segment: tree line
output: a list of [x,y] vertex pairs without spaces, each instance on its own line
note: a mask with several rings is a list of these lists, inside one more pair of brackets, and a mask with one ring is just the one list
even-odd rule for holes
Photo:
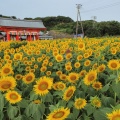
[[[82,21],[83,28],[85,36],[90,37],[94,37],[109,36],[113,36],[120,35],[120,22],[116,21],[105,21],[99,22],[91,20],[84,20],[86,21]],[[70,17],[60,16],[49,16],[47,17],[46,17],[42,18],[44,17],[28,18],[23,18],[26,20],[42,20],[44,24],[48,31],[50,30],[54,30],[70,34],[76,34],[76,21],[72,20]],[[0,17],[8,18],[17,19],[16,16],[8,16],[0,15]],[[78,30],[78,34],[82,33],[82,28],[81,30],[80,21],[79,23]]]

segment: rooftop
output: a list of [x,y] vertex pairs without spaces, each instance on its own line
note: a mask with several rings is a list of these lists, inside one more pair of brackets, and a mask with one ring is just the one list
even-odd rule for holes
[[13,27],[18,27],[31,28],[46,28],[41,20],[23,20],[19,19],[7,18],[1,18],[0,16],[0,26]]

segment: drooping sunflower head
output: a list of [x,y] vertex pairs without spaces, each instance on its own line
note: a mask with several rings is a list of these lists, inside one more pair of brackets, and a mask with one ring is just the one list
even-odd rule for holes
[[70,109],[62,107],[60,108],[59,108],[55,110],[48,115],[46,120],[65,120],[68,116],[70,113]]
[[118,60],[112,59],[114,60],[110,60],[108,63],[108,68],[112,70],[118,70],[120,68],[120,64]]
[[89,71],[85,76],[84,81],[85,86],[86,85],[90,85],[91,84],[96,80],[97,76],[97,72],[94,70]]
[[97,81],[93,83],[92,86],[94,89],[98,90],[102,89],[102,83],[98,81]]
[[42,95],[46,95],[49,91],[50,88],[51,90],[53,83],[53,79],[45,76],[41,77],[37,82],[36,80],[36,85],[34,85],[34,90],[36,94]]
[[16,82],[14,78],[10,76],[6,76],[8,77],[4,77],[0,79],[0,91],[4,91],[2,92],[7,91],[11,89],[14,89],[16,86]]
[[120,120],[120,109],[115,109],[117,110],[113,110],[112,113],[107,114],[107,116],[108,120]]
[[76,98],[74,105],[76,109],[81,109],[85,107],[87,103],[87,101],[85,99],[79,98],[77,100]]
[[2,67],[1,72],[1,74],[4,76],[8,75],[13,74],[13,71],[11,65],[7,64],[6,64]]
[[79,74],[77,73],[72,72],[68,74],[70,75],[67,76],[67,80],[72,83],[77,83],[75,82],[79,80]]
[[24,76],[22,80],[25,82],[23,83],[29,84],[34,81],[35,77],[34,73],[30,72],[31,73],[28,73]]
[[5,95],[6,100],[10,102],[12,104],[14,104],[20,102],[22,100],[21,96],[18,92],[14,91],[8,91]]
[[63,96],[63,100],[68,101],[73,95],[76,89],[76,87],[74,86],[69,86],[65,91]]
[[63,61],[63,56],[59,54],[55,56],[56,61],[59,62]]

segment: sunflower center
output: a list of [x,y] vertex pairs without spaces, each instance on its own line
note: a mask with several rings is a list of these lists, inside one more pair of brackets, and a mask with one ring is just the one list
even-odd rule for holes
[[10,69],[9,68],[5,68],[4,70],[4,74],[5,72],[6,74],[10,72]]
[[79,48],[83,48],[83,44],[79,44]]
[[113,118],[112,120],[120,120],[120,115],[117,115],[114,117]]
[[61,56],[59,56],[58,55],[57,60],[62,60]]
[[65,113],[62,111],[61,111],[57,112],[57,113],[53,115],[53,118],[59,118],[63,117]]
[[95,76],[93,75],[89,75],[88,78],[89,81],[93,81],[95,78]]
[[27,76],[26,81],[31,81],[32,80],[32,76]]
[[94,88],[100,88],[100,85],[98,84],[93,85],[96,87]]
[[11,86],[11,82],[10,84],[7,80],[7,82],[3,82],[3,85],[1,85],[1,88],[5,89],[9,89]]
[[14,100],[18,99],[18,97],[15,93],[11,93],[13,94],[10,94],[10,98]]
[[76,76],[75,75],[71,75],[73,76],[70,76],[71,81],[72,80],[76,80]]
[[111,63],[111,67],[114,68],[118,67],[117,66],[117,64],[115,63]]
[[48,87],[48,83],[44,82],[40,84],[38,88],[40,88],[38,89],[43,91],[47,89]]
[[100,67],[99,70],[102,71],[105,69],[102,67]]
[[80,99],[77,103],[78,106],[82,105],[83,103],[82,99],[81,101]]
[[20,56],[18,55],[15,57],[18,59],[20,59]]
[[65,95],[68,97],[71,97],[73,93],[73,90],[72,90],[68,91],[69,92]]

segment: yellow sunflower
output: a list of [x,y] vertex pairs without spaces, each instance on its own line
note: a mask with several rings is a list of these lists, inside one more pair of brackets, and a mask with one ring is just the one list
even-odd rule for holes
[[53,79],[45,76],[41,77],[37,82],[36,80],[36,85],[34,85],[34,90],[36,94],[42,95],[46,95],[49,91],[48,89],[51,89],[53,84]]
[[9,76],[5,77],[4,77],[0,79],[0,91],[4,91],[2,92],[7,91],[11,89],[14,89],[16,86],[16,82],[14,78]]
[[81,109],[85,107],[87,103],[86,104],[87,101],[85,99],[79,98],[77,100],[76,98],[74,105],[76,109]]
[[59,77],[62,73],[62,71],[57,71],[56,73]]
[[27,74],[23,77],[22,81],[23,79],[24,83],[29,84],[34,81],[35,77],[35,75],[31,72]]
[[58,90],[64,90],[66,88],[66,84],[62,82],[57,82],[57,86]]
[[73,95],[76,89],[76,87],[74,86],[69,86],[65,91],[63,96],[63,100],[68,101]]
[[79,68],[81,66],[80,62],[76,62],[74,65],[75,68]]
[[14,56],[14,60],[22,60],[22,55],[19,53],[15,53]]
[[59,54],[55,56],[56,61],[59,62],[63,61],[63,56]]
[[11,65],[7,64],[6,64],[2,67],[1,72],[1,74],[4,76],[12,74],[13,72]]
[[120,109],[119,109],[112,111],[112,113],[107,114],[107,118],[110,120],[120,120]]
[[98,72],[103,72],[104,71],[106,66],[103,64],[99,66],[98,65],[98,69],[97,67]]
[[71,71],[72,70],[72,66],[70,65],[66,65],[65,67],[66,71]]
[[66,80],[67,78],[68,77],[64,74],[62,74],[58,77],[60,77],[60,80]]
[[78,49],[81,50],[85,50],[85,43],[84,42],[80,42],[78,45]]
[[79,74],[80,77],[84,77],[87,72],[85,71],[87,70],[82,70]]
[[97,72],[92,70],[90,71],[85,75],[84,82],[85,85],[89,85],[93,83],[97,78]]
[[79,61],[84,57],[82,55],[78,55],[77,58],[78,62]]
[[21,96],[18,92],[14,91],[8,91],[5,95],[6,100],[10,102],[12,104],[14,104],[20,102],[22,100]]
[[70,109],[62,107],[60,108],[59,108],[56,110],[55,110],[48,115],[46,120],[65,120],[68,116],[70,113]]
[[47,69],[47,67],[46,66],[42,66],[40,69],[41,72],[45,72]]
[[72,58],[72,53],[68,53],[67,52],[66,57],[67,60]]
[[114,70],[118,70],[120,66],[119,61],[114,59],[112,61],[111,59],[108,63],[108,65],[109,69]]
[[23,76],[20,74],[16,74],[15,77],[16,80],[18,80],[22,79]]
[[93,88],[97,90],[103,89],[102,88],[102,83],[98,81],[96,83],[95,81],[92,85]]
[[68,74],[70,75],[67,76],[68,81],[72,83],[77,83],[75,82],[79,80],[79,74],[72,72]]
[[91,62],[90,60],[86,60],[84,63],[84,66],[90,66]]

